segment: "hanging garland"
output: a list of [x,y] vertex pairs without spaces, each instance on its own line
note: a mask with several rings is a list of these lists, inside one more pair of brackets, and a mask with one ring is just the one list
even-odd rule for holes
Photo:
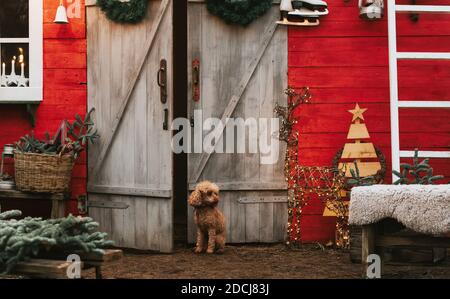
[[237,24],[242,26],[246,26],[266,13],[272,6],[272,0],[206,0],[207,8],[209,12],[219,17],[229,24]]
[[122,23],[137,23],[141,21],[145,16],[147,12],[147,8],[148,0],[131,0],[127,1],[115,0],[97,0],[97,5],[100,6],[101,10],[106,14],[107,18],[115,22]]

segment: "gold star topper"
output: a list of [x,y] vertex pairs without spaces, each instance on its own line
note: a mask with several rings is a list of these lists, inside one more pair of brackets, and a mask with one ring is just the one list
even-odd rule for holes
[[367,111],[368,110],[367,108],[361,109],[359,105],[358,102],[355,107],[355,109],[347,111],[354,115],[352,121],[358,120],[359,119],[364,120],[364,118],[363,113]]

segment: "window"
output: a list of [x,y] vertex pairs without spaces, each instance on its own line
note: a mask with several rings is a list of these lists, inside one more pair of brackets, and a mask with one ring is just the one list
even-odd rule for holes
[[42,0],[0,0],[0,103],[33,103],[42,101],[42,90],[43,56],[42,52],[43,36],[42,32],[43,14],[43,7]]

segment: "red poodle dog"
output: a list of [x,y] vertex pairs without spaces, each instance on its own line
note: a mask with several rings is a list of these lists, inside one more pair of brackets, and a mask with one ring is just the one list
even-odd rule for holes
[[195,251],[195,253],[201,253],[206,252],[210,254],[215,253],[223,253],[225,245],[225,219],[223,214],[217,207],[219,200],[219,189],[217,185],[208,181],[205,181],[198,184],[190,196],[188,202],[194,209],[194,216],[197,227],[197,241]]

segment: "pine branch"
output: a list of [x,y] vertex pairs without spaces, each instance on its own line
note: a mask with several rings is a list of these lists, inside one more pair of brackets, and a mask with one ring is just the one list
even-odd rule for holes
[[75,217],[71,215],[68,218],[44,220],[40,218],[34,218],[28,217],[21,220],[6,220],[8,219],[20,217],[21,211],[9,211],[4,213],[0,213],[0,273],[6,274],[10,272],[18,262],[37,256],[43,252],[50,250],[63,253],[77,251],[100,254],[104,253],[102,249],[113,245],[112,241],[107,240],[107,234],[96,231],[99,225],[90,218]]
[[399,178],[394,184],[399,185],[422,184],[434,184],[435,181],[443,179],[444,177],[440,175],[433,175],[433,168],[429,164],[429,157],[419,162],[419,152],[416,148],[413,159],[413,164],[403,163],[400,165],[401,171],[393,170],[393,174]]

